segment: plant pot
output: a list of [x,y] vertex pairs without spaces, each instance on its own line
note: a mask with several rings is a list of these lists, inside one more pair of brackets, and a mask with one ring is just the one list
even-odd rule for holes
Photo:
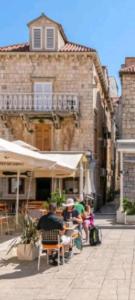
[[25,260],[30,261],[35,260],[38,256],[38,251],[39,251],[37,246],[36,245],[28,244],[19,244],[17,247],[17,256],[19,260]]
[[117,210],[116,215],[116,220],[118,224],[124,224],[125,222],[125,213],[120,211],[121,210]]
[[130,225],[135,225],[135,215],[127,215],[125,212],[125,224]]

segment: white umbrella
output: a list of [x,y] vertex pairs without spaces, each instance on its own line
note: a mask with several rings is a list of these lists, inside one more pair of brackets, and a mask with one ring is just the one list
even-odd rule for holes
[[38,168],[49,168],[56,164],[56,163],[53,159],[49,160],[49,159],[45,154],[44,157],[38,152],[25,148],[21,146],[0,138],[0,169],[2,174],[0,175],[4,176],[3,175],[2,171],[6,172],[8,171],[13,172],[13,171],[17,173],[17,177],[16,196],[16,224],[18,224],[18,219],[19,199],[19,191],[20,173],[23,171],[30,170],[28,171]]
[[90,169],[86,169],[85,183],[84,188],[84,194],[88,195],[92,195],[95,194],[95,190],[94,179],[94,170],[95,164],[96,163],[92,162],[90,164]]

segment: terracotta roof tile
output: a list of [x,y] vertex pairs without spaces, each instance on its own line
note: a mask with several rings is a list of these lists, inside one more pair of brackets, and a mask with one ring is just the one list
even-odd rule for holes
[[96,52],[96,50],[92,48],[89,48],[89,47],[74,43],[70,42],[69,42],[65,44],[64,47],[59,50],[61,52]]
[[125,66],[121,68],[120,73],[120,74],[127,73],[135,73],[135,64],[133,64],[129,66]]
[[19,44],[11,45],[3,47],[0,47],[0,52],[11,52],[14,51],[12,52],[16,51],[15,52],[19,51],[20,52],[24,52],[29,51],[29,44],[27,43],[22,43],[24,44]]
[[[96,50],[92,48],[87,47],[82,45],[69,42],[68,42],[58,51],[61,52],[96,52]],[[22,44],[11,45],[4,47],[0,47],[0,52],[18,52],[16,51],[21,52],[27,52],[31,51],[29,49],[29,45],[28,43],[24,43]]]

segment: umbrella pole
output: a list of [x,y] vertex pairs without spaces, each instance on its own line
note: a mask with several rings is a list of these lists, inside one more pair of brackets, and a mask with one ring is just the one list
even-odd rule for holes
[[83,165],[81,161],[80,163],[80,176],[79,180],[80,178],[79,187],[79,195],[80,201],[83,201]]
[[19,183],[20,175],[20,171],[18,171],[17,174],[17,183],[16,198],[16,225],[18,225],[18,220],[19,206]]
[[60,197],[62,193],[61,188],[61,179],[59,177],[59,191]]
[[31,177],[30,175],[29,180],[28,191],[27,196],[26,209],[26,213],[28,209],[29,198],[30,198],[31,187],[33,176],[31,171]]

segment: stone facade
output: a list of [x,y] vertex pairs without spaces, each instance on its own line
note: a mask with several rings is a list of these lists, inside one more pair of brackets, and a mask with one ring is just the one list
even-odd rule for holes
[[[121,82],[122,86],[121,108],[121,138],[125,140],[126,139],[135,139],[135,59],[134,57],[130,57],[125,59],[125,63],[122,67],[120,71]],[[135,155],[133,154],[127,154],[125,155],[124,156],[124,174],[123,178],[124,182],[124,197],[128,198],[133,201],[135,201]]]
[[[63,114],[51,112],[42,113],[37,111],[20,111],[9,110],[10,104],[6,97],[7,105],[7,110],[4,111],[4,122],[1,116],[1,126],[6,126],[0,132],[1,137],[5,137],[11,140],[16,139],[20,139],[37,147],[41,150],[62,151],[91,151],[93,158],[96,162],[96,168],[95,175],[97,196],[99,196],[101,204],[106,192],[106,185],[111,188],[111,162],[112,158],[110,153],[112,146],[112,139],[107,137],[107,133],[112,131],[112,115],[113,109],[109,97],[109,84],[107,72],[102,67],[99,61],[98,55],[95,50],[80,45],[72,44],[67,41],[61,26],[43,15],[29,24],[30,40],[30,46],[25,45],[23,50],[17,46],[19,48],[0,48],[0,100],[5,95],[16,97],[16,101],[20,101],[18,95],[30,94],[34,93],[34,84],[38,82],[42,83],[47,82],[52,84],[52,91],[56,96],[61,93],[69,96],[76,93],[79,104],[79,112],[76,113],[71,110]],[[46,27],[53,27],[55,28],[55,51],[49,51],[44,48]],[[40,148],[40,139],[44,139],[44,133],[37,137],[37,125],[41,124],[38,129],[48,124],[50,128],[49,148]],[[40,51],[33,50],[32,31],[35,28],[42,28],[42,47]],[[9,135],[5,134],[7,127],[9,130]]]
[[124,190],[124,198],[127,198],[132,201],[135,201],[135,163],[128,162],[124,162],[124,179],[123,177],[124,184],[123,182]]

